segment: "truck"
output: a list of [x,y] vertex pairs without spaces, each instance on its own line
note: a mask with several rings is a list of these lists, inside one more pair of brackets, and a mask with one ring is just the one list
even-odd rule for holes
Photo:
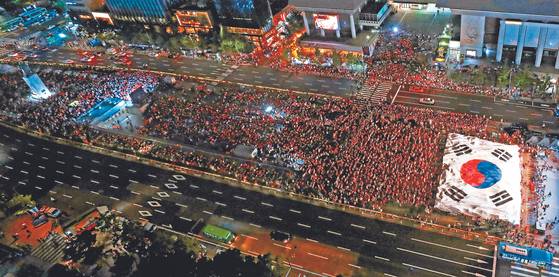
[[229,244],[235,240],[236,236],[233,232],[224,228],[209,224],[208,224],[202,229],[202,233],[205,237],[225,243]]

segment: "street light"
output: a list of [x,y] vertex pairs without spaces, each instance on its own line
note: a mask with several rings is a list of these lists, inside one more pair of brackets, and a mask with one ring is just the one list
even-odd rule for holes
[[394,33],[398,33],[399,29],[399,28],[395,26],[395,27],[392,28],[392,29]]

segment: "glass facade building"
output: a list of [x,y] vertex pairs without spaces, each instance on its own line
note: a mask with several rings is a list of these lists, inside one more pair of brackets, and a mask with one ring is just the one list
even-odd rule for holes
[[106,5],[110,13],[111,17],[119,21],[123,21],[150,24],[165,24],[169,23],[169,13],[168,15],[169,6],[173,5],[176,1],[166,0],[107,0]]

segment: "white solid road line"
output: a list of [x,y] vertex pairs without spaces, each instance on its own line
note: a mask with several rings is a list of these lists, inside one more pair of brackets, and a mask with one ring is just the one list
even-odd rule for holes
[[307,252],[308,255],[319,258],[326,260],[328,260],[328,258],[323,256],[318,255],[310,252]]
[[113,185],[108,186],[113,189],[119,189],[119,188]]
[[216,194],[221,194],[219,195],[223,194],[221,191],[213,190],[211,191]]
[[364,242],[371,244],[378,244],[374,241],[371,241],[366,239],[363,239]]
[[366,227],[361,225],[354,224],[350,224],[351,226],[357,228],[362,229],[366,229]]
[[226,207],[227,205],[223,203],[219,202],[216,201],[215,203],[216,205]]
[[549,275],[555,276],[559,276],[559,274],[557,273],[548,271],[544,269],[543,268],[541,272]]
[[334,234],[332,235],[342,236],[342,234],[340,233],[328,230],[327,229],[327,233]]
[[245,197],[241,197],[241,196],[234,195],[234,198],[241,200],[246,200],[246,198]]
[[205,202],[208,201],[204,198],[200,197],[196,197],[197,200]]
[[311,242],[318,243],[318,241],[313,239],[307,238],[306,239],[306,240]]
[[175,203],[175,205],[180,207],[187,208],[188,208],[188,206],[180,203]]
[[421,267],[419,266],[409,264],[405,263],[401,263],[405,266],[415,268],[429,272],[434,273],[445,276],[451,277],[455,277],[457,276],[453,275],[445,273],[430,269]]
[[204,210],[201,212],[211,215],[213,215],[213,213],[209,211]]
[[288,210],[293,213],[301,214],[301,211],[290,209]]
[[261,202],[261,206],[262,205],[270,207],[274,207],[274,205],[269,203],[263,202]]
[[254,214],[254,211],[246,209],[242,209],[243,212],[247,213]]
[[282,219],[278,217],[273,216],[269,216],[270,219],[273,219],[278,221],[282,221]]
[[482,246],[478,246],[469,244],[465,244],[469,247],[475,248],[481,250],[487,250],[485,251],[491,250]]
[[64,165],[65,165],[65,162],[57,160],[56,163],[58,163]]
[[517,266],[516,265],[512,265],[511,268],[522,271],[528,272],[532,274],[536,274],[536,275],[540,273],[538,271],[526,268]]
[[530,275],[515,271],[512,270],[510,271],[511,275],[525,277],[532,277],[535,275]]
[[273,243],[273,245],[284,248],[290,250],[291,250],[291,247],[286,246],[275,243]]
[[419,239],[413,238],[411,238],[411,240],[423,243],[437,246],[462,252],[471,254],[485,257],[489,258],[493,258],[493,256],[488,255],[475,252],[458,248],[453,247],[436,243],[431,242]]
[[66,194],[63,194],[63,197],[70,198],[70,199],[74,197],[71,196]]
[[439,260],[460,265],[478,269],[481,270],[487,271],[488,272],[492,272],[492,270],[491,270],[477,266],[471,265],[465,263],[459,262],[452,260],[435,256],[419,252],[402,248],[398,247],[396,249],[401,251],[411,253],[422,256],[428,257]]
[[79,187],[74,185],[70,186],[75,189],[78,189],[79,191]]
[[464,257],[464,259],[476,262],[482,264],[487,264],[487,262],[483,260],[472,258],[468,257]]
[[332,219],[326,217],[318,216],[318,218],[326,221],[332,221]]
[[382,233],[386,235],[395,236],[397,235],[394,233],[383,231]]
[[386,261],[390,261],[390,259],[383,257],[374,255],[376,256],[373,256],[377,259],[383,260]]
[[180,216],[179,218],[183,220],[191,222],[192,220],[192,219]]
[[309,225],[304,224],[300,223],[297,223],[297,225],[303,227],[307,228],[311,228],[311,226]]

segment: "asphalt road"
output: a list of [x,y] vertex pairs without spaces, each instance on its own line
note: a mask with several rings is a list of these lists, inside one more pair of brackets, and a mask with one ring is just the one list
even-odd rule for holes
[[[352,87],[356,83],[352,80],[342,78],[338,79],[325,78],[313,75],[289,73],[262,66],[235,66],[223,64],[215,61],[189,58],[171,59],[164,57],[154,58],[147,55],[137,53],[131,57],[132,63],[131,67],[141,69],[145,63],[148,68],[152,70],[191,75],[197,77],[228,81],[238,83],[284,89],[341,96],[349,96],[352,92]],[[79,61],[81,58],[75,50],[65,49],[60,49],[54,52],[50,51],[34,51],[38,56],[33,60],[46,62],[46,61],[63,63],[69,59],[73,60],[76,64],[86,64]],[[110,65],[118,67],[124,67],[109,59],[109,55],[104,55],[98,59],[96,64],[101,65]]]
[[[71,203],[76,210],[97,205],[107,205],[133,218],[143,217],[155,223],[182,232],[189,232],[198,220],[215,223],[233,230],[242,235],[250,235],[251,228],[256,231],[277,229],[289,232],[300,238],[333,246],[345,251],[349,251],[359,254],[357,266],[379,275],[384,273],[395,276],[464,276],[471,273],[492,276],[493,251],[475,243],[359,216],[257,192],[181,175],[153,167],[82,150],[41,140],[0,127],[0,150],[6,153],[0,155],[0,189],[5,190],[13,189],[21,193],[32,194],[36,199],[56,198],[59,207],[66,202]],[[250,227],[237,228],[239,224]]]
[[[490,117],[494,120],[514,123],[517,122],[540,127],[545,124],[546,127],[553,130],[559,130],[559,121],[553,115],[552,107],[536,106],[532,106],[532,103],[520,101],[512,101],[505,99],[479,95],[464,94],[425,89],[425,92],[411,92],[409,86],[402,86],[398,92],[396,85],[394,86],[389,98],[395,103],[436,109],[446,111],[478,114]],[[428,105],[419,103],[419,98],[429,97],[435,100],[435,105]]]

